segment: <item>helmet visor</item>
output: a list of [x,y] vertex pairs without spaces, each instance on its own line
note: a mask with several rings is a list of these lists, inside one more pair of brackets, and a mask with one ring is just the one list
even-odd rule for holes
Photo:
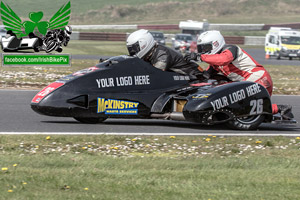
[[66,33],[70,35],[71,35],[72,31],[68,30],[66,30]]
[[70,26],[66,26],[65,29],[66,33],[70,35],[72,32],[72,28]]
[[205,44],[198,44],[197,47],[198,53],[202,53],[202,54],[206,53],[210,53],[211,52],[213,48],[212,43],[207,43]]
[[127,48],[130,56],[136,55],[140,50],[140,46],[138,40],[137,42],[131,45],[127,45]]

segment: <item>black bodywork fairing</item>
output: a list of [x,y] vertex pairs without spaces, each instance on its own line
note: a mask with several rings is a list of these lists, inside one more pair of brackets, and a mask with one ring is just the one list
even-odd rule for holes
[[104,113],[97,112],[99,98],[107,100],[118,100],[135,102],[139,103],[137,116],[145,116],[149,115],[153,102],[163,93],[168,91],[175,90],[189,84],[189,77],[170,72],[164,72],[137,58],[127,57],[115,57],[94,67],[74,73],[59,80],[55,83],[60,83],[60,87],[39,98],[35,97],[32,101],[31,105],[34,110],[42,114],[53,116],[64,116],[69,117],[90,115],[91,116],[98,116]]
[[208,124],[221,123],[232,119],[235,117],[241,117],[260,114],[272,115],[271,103],[269,95],[266,89],[262,86],[256,83],[250,82],[220,83],[209,80],[208,82],[196,84],[189,77],[172,72],[162,71],[156,68],[140,59],[131,57],[119,56],[110,59],[91,68],[80,71],[65,77],[51,84],[36,95],[31,102],[31,106],[33,110],[41,114],[52,116],[73,117],[82,117],[89,118],[94,117],[125,118],[155,118],[166,113],[182,113],[184,120],[193,121],[203,124]]

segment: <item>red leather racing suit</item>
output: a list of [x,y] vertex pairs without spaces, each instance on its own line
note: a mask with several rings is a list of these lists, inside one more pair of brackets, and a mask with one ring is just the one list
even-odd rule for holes
[[258,83],[264,86],[268,91],[271,97],[272,93],[273,85],[271,77],[264,67],[258,63],[246,52],[237,45],[225,45],[220,52],[221,53],[211,55],[205,54],[201,54],[201,60],[209,64],[208,72],[212,67],[216,71],[221,73],[225,76],[230,80],[235,81],[250,81]]

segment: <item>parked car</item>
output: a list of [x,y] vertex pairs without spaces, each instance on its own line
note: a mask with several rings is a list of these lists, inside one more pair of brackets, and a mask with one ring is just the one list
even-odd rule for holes
[[161,32],[154,31],[150,31],[150,32],[154,38],[157,43],[160,44],[165,45],[166,44],[164,34]]
[[186,53],[184,52],[189,51],[190,47],[191,44],[194,40],[191,34],[183,34],[179,33],[181,34],[176,34],[174,39],[173,37],[172,40],[172,46],[175,50],[179,50],[183,53]]

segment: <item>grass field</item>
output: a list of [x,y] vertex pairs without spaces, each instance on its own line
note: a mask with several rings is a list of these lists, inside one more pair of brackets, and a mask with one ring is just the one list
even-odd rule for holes
[[[81,0],[71,0],[71,12],[70,25],[107,24],[179,24],[180,21],[187,20],[192,20],[201,21],[205,19],[210,23],[232,23],[267,24],[290,23],[296,23],[299,21],[300,7],[298,0],[257,0],[245,1],[241,0],[237,1],[227,0],[223,0],[221,4],[219,0],[190,0],[186,1],[182,0],[152,0],[151,2],[144,0],[125,0],[121,1],[117,0],[108,1],[102,0],[91,0],[86,3]],[[61,6],[68,2],[67,0],[55,0],[51,1],[41,0],[34,1],[34,3],[30,0],[17,1],[13,0],[6,0],[5,3],[10,6],[13,11],[24,21],[29,20],[29,12],[35,12],[42,11],[44,15],[42,21],[48,21],[58,10]],[[266,31],[224,31],[223,34],[227,36],[265,36]],[[130,32],[133,30],[107,30],[81,30],[79,31],[116,32]],[[180,30],[159,30],[168,33],[178,33]]]
[[174,199],[190,199],[217,200],[221,199],[236,200],[242,199],[247,200],[259,199],[272,200],[293,200],[299,198],[300,159],[299,155],[300,138],[272,137],[265,138],[253,137],[244,137],[226,138],[210,135],[203,137],[160,136],[156,137],[144,136],[139,137],[127,136],[32,136],[0,136],[0,199],[44,199],[129,199],[159,199],[163,200]]
[[125,41],[119,41],[121,42],[115,41],[104,41],[78,40],[74,40],[69,43],[69,45],[64,49],[63,53],[79,54],[86,55],[90,54],[91,55],[102,55],[109,56],[124,55],[128,54]]
[[[150,2],[146,0],[113,0],[109,1],[101,0],[90,0],[87,2],[80,0],[71,0],[71,24],[166,24],[164,23],[178,24],[182,20],[191,19],[201,21],[205,18],[210,22],[215,23],[276,23],[299,22],[300,5],[298,0],[255,0],[247,1],[241,0],[237,1],[227,0],[223,0],[222,3],[218,0],[190,0],[186,1],[182,0],[151,0]],[[27,0],[18,1],[14,0],[5,0],[4,2],[8,4],[16,14],[24,19],[28,19],[29,12],[34,12],[43,11],[44,15],[43,20],[49,20],[54,13],[64,4],[69,0],[52,0],[54,1],[38,0],[35,1]]]

